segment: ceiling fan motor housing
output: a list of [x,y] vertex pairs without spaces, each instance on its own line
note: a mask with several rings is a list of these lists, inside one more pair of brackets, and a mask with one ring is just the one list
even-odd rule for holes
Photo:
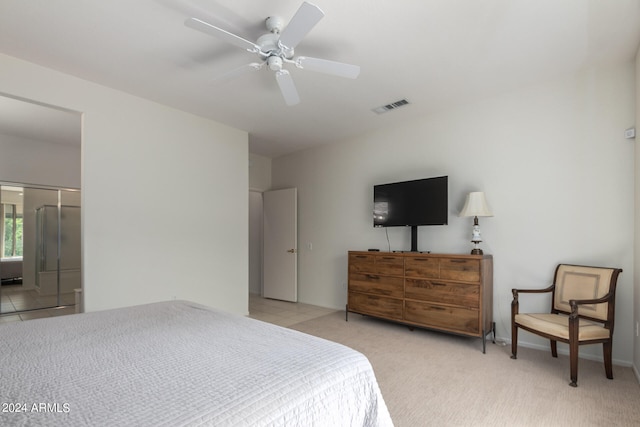
[[294,55],[294,48],[288,48],[279,44],[279,33],[268,33],[259,37],[256,42],[260,49],[259,56],[270,58],[274,56],[282,58],[291,59]]
[[275,33],[277,34],[281,32],[284,25],[284,22],[282,18],[277,16],[270,16],[266,18],[265,23],[267,28],[270,32]]

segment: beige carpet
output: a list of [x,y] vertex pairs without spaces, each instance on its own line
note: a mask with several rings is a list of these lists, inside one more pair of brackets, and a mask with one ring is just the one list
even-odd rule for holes
[[412,332],[407,327],[354,314],[345,323],[344,312],[337,312],[319,318],[299,323],[290,328],[344,344],[365,354],[372,364],[386,402],[396,427],[412,426],[640,426],[640,386],[630,368],[614,366],[614,380],[606,379],[602,363],[580,359],[577,389],[569,386],[569,365],[567,356],[552,358],[549,352],[520,348],[517,361],[510,359],[510,347],[495,345],[488,341],[486,354],[482,353],[482,340],[417,329]]

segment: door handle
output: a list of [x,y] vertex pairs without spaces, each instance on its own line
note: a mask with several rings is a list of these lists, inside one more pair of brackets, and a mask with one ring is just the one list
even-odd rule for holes
[[296,253],[296,249],[290,249],[286,251],[289,253]]

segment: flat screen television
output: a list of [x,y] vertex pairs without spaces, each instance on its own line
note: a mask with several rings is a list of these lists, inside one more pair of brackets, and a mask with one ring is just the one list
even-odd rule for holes
[[411,251],[417,251],[417,226],[448,225],[448,176],[437,177],[378,185],[374,185],[374,205],[373,209],[374,227],[411,227]]

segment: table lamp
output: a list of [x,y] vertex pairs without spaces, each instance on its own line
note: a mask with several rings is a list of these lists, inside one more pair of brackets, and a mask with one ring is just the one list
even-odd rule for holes
[[478,255],[482,255],[483,251],[478,246],[482,240],[478,222],[478,217],[492,217],[493,215],[486,201],[484,192],[472,192],[467,195],[465,203],[463,208],[459,215],[461,217],[474,217],[473,229],[471,242],[474,243],[474,249],[472,249],[471,254]]

